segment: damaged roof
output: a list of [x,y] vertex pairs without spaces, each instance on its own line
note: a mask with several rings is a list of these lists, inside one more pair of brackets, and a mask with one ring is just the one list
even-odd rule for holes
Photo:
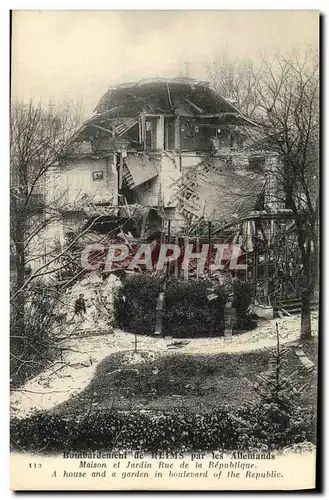
[[100,100],[95,109],[96,114],[84,122],[75,134],[74,139],[84,140],[88,139],[91,130],[97,130],[112,136],[122,136],[137,123],[138,118],[142,113],[171,116],[180,115],[179,109],[181,105],[189,107],[189,115],[202,119],[220,119],[220,124],[243,125],[257,127],[257,124],[241,113],[234,105],[212,88],[208,82],[193,79],[177,78],[156,78],[142,80],[136,83],[128,83],[110,87]]
[[[146,79],[136,83],[123,84],[112,87],[102,96],[95,109],[95,113],[103,113],[108,111],[112,116],[136,116],[148,108],[149,112],[165,114],[173,113],[176,107],[183,102],[188,102],[194,110],[196,115],[230,114],[243,116],[237,108],[230,102],[213,89],[208,82],[193,79],[177,78],[155,78],[153,79]],[[251,120],[249,124],[254,124]]]

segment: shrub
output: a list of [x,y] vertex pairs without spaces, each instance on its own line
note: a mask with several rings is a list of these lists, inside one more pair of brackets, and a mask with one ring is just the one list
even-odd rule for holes
[[222,287],[218,286],[213,291],[219,297],[211,301],[208,301],[209,289],[213,287],[213,283],[209,280],[195,281],[184,281],[175,279],[171,279],[168,283],[165,296],[164,319],[164,324],[165,332],[174,336],[178,336],[219,335],[224,333],[225,325],[225,320],[224,316],[227,297]]
[[141,275],[137,275],[128,278],[118,292],[114,304],[116,321],[121,328],[140,334],[149,334],[153,333],[155,329],[156,311],[156,302],[163,285],[163,279],[155,276]]
[[299,406],[292,407],[290,411],[285,411],[275,403],[264,404],[261,400],[249,405],[245,405],[237,409],[236,415],[232,415],[235,421],[235,431],[237,434],[237,447],[242,449],[259,448],[268,448],[279,449],[283,447],[302,442],[307,441],[315,443],[316,417],[312,409]]
[[[268,371],[257,376],[259,382],[254,385],[254,388],[259,397],[260,402],[257,410],[260,416],[257,420],[254,430],[261,435],[267,435],[271,433],[273,443],[280,442],[284,434],[289,439],[295,439],[297,434],[299,440],[307,440],[309,434],[309,430],[315,422],[313,422],[312,411],[301,407],[301,396],[307,384],[300,385],[300,380],[296,371],[289,375],[285,375],[284,364],[291,361],[286,359],[289,352],[288,348],[280,346],[280,339],[279,335],[278,324],[276,324],[277,343],[276,348],[271,354]],[[262,427],[258,429],[257,424],[259,421],[263,421]]]
[[250,405],[246,404],[237,408],[222,407],[205,414],[184,413],[148,414],[137,412],[120,412],[112,410],[102,410],[78,417],[71,412],[67,418],[47,412],[41,412],[21,420],[14,418],[11,422],[11,449],[26,450],[44,450],[48,452],[66,450],[76,451],[97,450],[109,448],[126,449],[142,449],[146,451],[187,450],[210,450],[221,449],[225,450],[278,449],[294,444],[306,441],[315,443],[315,416],[310,409],[296,407],[284,423],[272,420],[276,410],[275,405],[267,409],[261,401]]
[[[171,278],[166,284],[163,309],[163,329],[165,334],[179,337],[220,335],[224,333],[224,315],[227,296],[223,287],[218,286],[214,287],[213,283],[209,280],[195,281],[186,281],[176,278]],[[120,327],[139,334],[152,334],[155,330],[157,298],[164,285],[163,278],[138,275],[128,279],[120,290],[115,300],[115,313],[117,322]],[[207,298],[211,287],[218,298],[212,301]]]
[[[58,298],[58,293],[45,288],[41,291],[30,289],[23,292],[24,295],[17,298],[11,309],[10,328],[10,367],[11,389],[23,384],[30,378],[34,377],[50,365],[59,353],[59,349],[56,343],[56,330],[59,324],[60,319],[55,310]],[[18,303],[20,307],[15,307]]]

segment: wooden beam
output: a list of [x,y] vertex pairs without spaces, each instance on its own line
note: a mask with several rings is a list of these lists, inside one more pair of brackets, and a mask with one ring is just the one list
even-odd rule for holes
[[164,118],[162,114],[157,120],[156,123],[156,150],[158,151],[162,151],[164,148]]
[[106,118],[112,112],[120,109],[124,106],[122,105],[113,108],[97,115],[92,117],[84,122],[83,123],[73,135],[70,140],[70,144],[72,141],[76,140],[79,135],[84,131],[87,126],[90,126],[99,121],[102,119]]
[[212,225],[211,221],[208,221],[208,242],[209,246],[208,261],[208,277],[210,278],[211,274],[211,270],[210,263],[211,265],[210,259],[211,255],[210,251],[211,245],[212,227]]
[[148,117],[153,118],[151,117],[157,118],[162,116],[168,118],[173,118],[177,116],[178,115],[172,114],[154,113],[152,113],[144,112],[140,114],[141,116]]
[[169,84],[170,83],[166,82],[168,97],[169,104],[170,108],[173,108],[173,106],[170,93]]
[[139,139],[139,143],[142,144],[143,140],[142,142],[142,128],[141,119],[139,119],[138,122]]
[[257,123],[246,117],[237,113],[230,112],[227,112],[223,113],[209,113],[201,114],[199,118],[223,118],[233,116],[233,117],[241,119],[242,121],[247,123],[253,126],[258,126]]
[[203,113],[205,114],[201,114],[200,118],[219,118],[227,116],[227,113]]
[[[200,251],[200,239],[198,236],[196,239],[196,252],[199,253]],[[198,282],[199,280],[199,258],[197,261],[197,274],[196,278]]]
[[118,178],[119,183],[119,187],[120,193],[122,188],[123,174],[123,155],[121,151],[120,154],[120,158],[119,175],[119,180]]
[[84,122],[81,127],[85,126],[90,125],[103,119],[103,120],[108,117],[108,115],[112,113],[112,112],[120,109],[124,106],[122,105],[120,105],[112,108],[102,113],[97,114],[97,115],[92,117]]
[[204,110],[198,106],[190,100],[187,98],[184,100],[193,108],[200,113],[204,113]]
[[[174,264],[174,276],[177,277],[178,277],[179,272],[178,271],[178,259],[175,259]],[[179,239],[177,235],[175,238],[175,245],[178,246],[179,246]]]
[[148,212],[144,212],[142,219],[141,227],[140,232],[140,238],[143,239],[145,235],[146,224],[149,213]]
[[[179,116],[177,116],[174,121],[174,148],[178,150],[180,150],[180,121]],[[180,170],[181,172],[181,167]]]
[[162,112],[163,113],[165,113],[165,110],[164,110],[158,106],[150,103],[145,99],[140,97],[136,96],[130,92],[126,91],[124,91],[124,93],[130,96],[139,101],[143,102],[148,106],[152,108],[154,108]]
[[254,123],[254,122],[246,117],[237,113],[229,112],[223,112],[221,113],[205,113],[201,114],[200,118],[221,118],[233,116],[237,118],[239,118],[245,121],[252,123]]
[[176,104],[175,104],[168,110],[171,111],[178,107],[178,106],[186,101],[186,99],[192,97],[192,94],[188,94],[187,96],[182,99]]
[[89,126],[98,130],[99,130],[109,133],[111,136],[113,131],[109,129],[102,127],[98,125],[93,124],[89,124],[91,125],[87,125]]
[[[168,223],[168,228],[167,226],[168,234],[167,243],[170,244],[171,242],[171,221],[169,218]],[[169,278],[170,274],[170,262],[167,262],[167,266],[166,270],[167,278]]]
[[[211,128],[215,130],[221,127],[223,127],[223,124],[219,123],[216,124],[212,123],[198,123],[198,126],[201,128]],[[225,128],[225,125],[224,126]]]

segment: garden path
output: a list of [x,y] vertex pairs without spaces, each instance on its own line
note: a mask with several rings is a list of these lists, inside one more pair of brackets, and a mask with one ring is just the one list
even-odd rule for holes
[[[49,409],[67,400],[73,395],[83,390],[88,384],[92,378],[98,363],[111,354],[120,351],[130,351],[129,363],[137,363],[142,361],[138,351],[147,351],[155,358],[162,355],[168,355],[178,352],[193,355],[207,355],[223,353],[236,353],[274,347],[276,343],[275,323],[278,322],[281,343],[295,343],[298,347],[300,316],[293,316],[272,320],[260,321],[257,329],[229,338],[224,337],[176,340],[169,338],[136,336],[137,340],[137,353],[134,353],[135,341],[134,335],[115,328],[113,333],[107,335],[72,337],[61,342],[63,350],[61,359],[55,362],[51,367],[29,381],[21,389],[11,392],[11,414],[21,418],[36,410],[43,409]],[[313,336],[317,331],[317,315],[315,311],[312,315],[312,322]]]

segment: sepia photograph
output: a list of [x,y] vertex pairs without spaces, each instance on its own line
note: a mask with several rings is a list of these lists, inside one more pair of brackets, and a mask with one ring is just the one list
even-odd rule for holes
[[320,253],[320,12],[314,10],[11,10],[10,177],[10,486],[12,490],[199,491],[312,490],[316,489],[319,349]]

